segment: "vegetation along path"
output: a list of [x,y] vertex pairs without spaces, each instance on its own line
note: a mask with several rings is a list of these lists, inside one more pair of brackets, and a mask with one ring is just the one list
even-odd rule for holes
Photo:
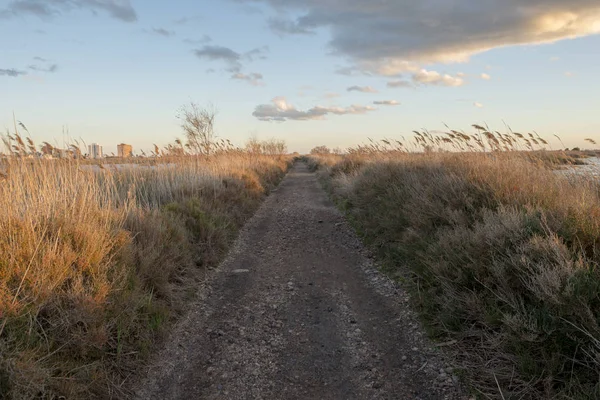
[[138,398],[171,399],[197,398],[208,399],[462,399],[456,377],[425,338],[420,326],[409,309],[407,294],[377,271],[367,252],[319,185],[316,176],[302,163],[297,163],[276,192],[271,195],[243,230],[230,255],[201,291],[200,301],[192,306],[187,317],[174,330],[172,338],[150,368],[148,376],[137,391]]

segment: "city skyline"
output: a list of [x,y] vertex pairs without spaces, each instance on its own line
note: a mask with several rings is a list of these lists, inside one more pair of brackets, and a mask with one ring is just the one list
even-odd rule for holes
[[553,137],[558,134],[567,147],[584,146],[586,137],[599,137],[600,125],[596,115],[600,85],[595,72],[600,65],[599,6],[587,0],[545,2],[517,0],[509,5],[497,0],[474,7],[468,0],[459,0],[450,6],[440,0],[428,0],[420,6],[403,0],[392,3],[366,0],[332,1],[296,0],[283,3],[276,0],[178,1],[177,7],[159,2],[101,0],[95,2],[71,1],[10,0],[0,6],[0,44],[4,56],[0,64],[0,83],[7,94],[0,99],[0,129],[12,128],[12,110],[27,127],[36,143],[61,141],[67,125],[70,139],[114,143],[126,138],[136,149],[150,151],[155,143],[161,147],[183,136],[177,119],[178,109],[191,101],[217,108],[216,133],[240,146],[250,137],[284,139],[292,151],[306,152],[314,145],[349,147],[373,139],[408,137],[414,129],[443,130],[446,123],[454,129],[469,129],[470,125],[487,123],[495,130],[506,131],[505,123],[519,131],[537,131],[557,148],[563,145]]
[[[44,142],[36,146],[36,143],[32,142],[28,147],[27,153],[30,155],[49,156],[59,158],[64,157],[68,154],[74,153],[84,157],[92,159],[115,158],[125,158],[137,156],[134,152],[133,146],[125,143],[120,143],[115,145],[116,151],[107,153],[104,150],[105,146],[94,142],[87,145],[84,144],[83,148],[88,152],[83,152],[80,145],[76,143],[72,144],[54,145],[48,142]],[[11,155],[6,146],[8,146],[5,142],[4,147],[0,147],[0,155]],[[19,133],[19,136],[27,138],[29,136],[21,136]],[[35,153],[32,149],[35,148]]]

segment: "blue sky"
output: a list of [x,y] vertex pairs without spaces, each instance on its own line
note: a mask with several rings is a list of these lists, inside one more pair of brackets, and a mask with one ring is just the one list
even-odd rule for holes
[[568,147],[583,145],[586,136],[600,141],[600,78],[600,4],[590,0],[488,0],[473,7],[470,0],[427,0],[417,7],[413,1],[399,0],[393,4],[384,0],[243,0],[201,1],[51,0],[0,0],[0,129],[12,128],[12,112],[28,127],[35,141],[62,143],[64,126],[72,138],[102,144],[106,153],[116,152],[116,143],[129,142],[137,149],[165,144],[182,135],[176,117],[178,108],[191,100],[203,106],[211,103],[218,109],[217,134],[240,145],[252,135],[262,139],[273,137],[286,140],[291,151],[305,152],[315,145],[347,147],[373,139],[407,137],[414,128],[443,129],[443,122],[456,129],[467,129],[472,123],[485,123],[502,131],[504,121],[519,131],[535,130],[548,139],[558,133]]

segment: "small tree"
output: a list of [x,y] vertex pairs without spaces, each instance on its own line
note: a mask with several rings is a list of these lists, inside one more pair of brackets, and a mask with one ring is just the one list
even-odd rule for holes
[[251,137],[247,142],[246,141],[245,148],[248,153],[255,154],[262,154],[262,145],[260,141],[255,137]]
[[200,155],[210,155],[211,153],[215,137],[214,132],[214,128],[216,113],[213,107],[203,108],[199,107],[196,103],[192,102],[182,107],[179,112],[178,117],[181,122],[181,126],[184,132],[186,142],[185,146],[190,153]]
[[287,153],[287,146],[284,140],[278,140],[273,138],[265,141],[262,144],[264,154],[272,156],[281,155]]
[[317,155],[324,155],[331,154],[331,150],[326,146],[322,145],[323,146],[318,146],[314,148],[310,151],[310,154]]

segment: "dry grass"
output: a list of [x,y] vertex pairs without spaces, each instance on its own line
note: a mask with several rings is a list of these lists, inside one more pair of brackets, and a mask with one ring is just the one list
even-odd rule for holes
[[[374,149],[356,149],[336,162],[329,157],[324,159],[323,170],[334,196],[369,245],[378,252],[388,273],[412,287],[415,302],[432,334],[445,342],[456,339],[454,350],[468,382],[481,398],[510,399],[600,399],[600,273],[597,267],[600,260],[600,191],[597,183],[582,179],[567,179],[552,172],[547,161],[530,152],[435,152],[412,153],[396,149]],[[314,164],[321,164],[321,156],[311,158]]]
[[222,257],[243,223],[255,210],[264,196],[281,178],[288,165],[286,158],[230,151],[209,157],[186,156],[155,160],[149,164],[126,169],[102,168],[95,170],[74,160],[45,160],[16,157],[0,158],[0,325],[0,398],[54,398],[127,397],[123,384],[137,369],[164,333],[166,326],[178,316],[195,293],[206,267],[214,267]]

